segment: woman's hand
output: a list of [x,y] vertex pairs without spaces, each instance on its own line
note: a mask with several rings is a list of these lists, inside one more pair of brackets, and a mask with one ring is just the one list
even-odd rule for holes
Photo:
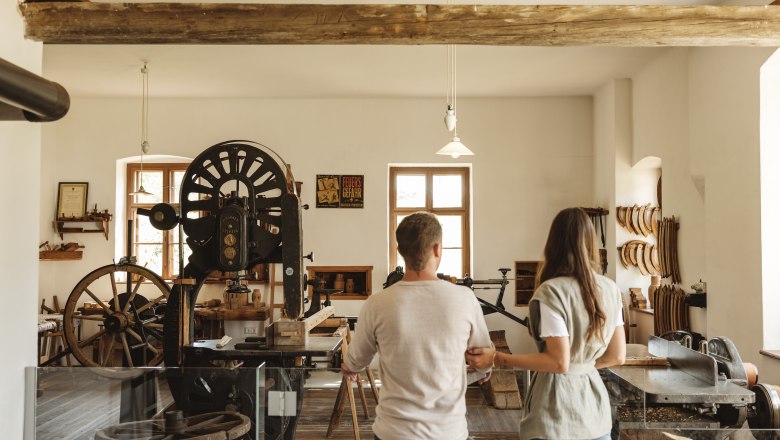
[[466,351],[465,356],[466,361],[470,367],[479,370],[484,370],[493,366],[493,362],[495,351],[493,348],[486,347],[484,348],[473,348]]

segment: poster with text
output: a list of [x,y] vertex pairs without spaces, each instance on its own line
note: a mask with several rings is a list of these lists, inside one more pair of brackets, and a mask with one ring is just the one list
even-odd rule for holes
[[317,189],[317,197],[316,208],[338,208],[340,200],[340,180],[338,175],[316,175]]
[[342,175],[340,189],[341,187],[340,206],[342,208],[363,208],[364,204],[364,175]]

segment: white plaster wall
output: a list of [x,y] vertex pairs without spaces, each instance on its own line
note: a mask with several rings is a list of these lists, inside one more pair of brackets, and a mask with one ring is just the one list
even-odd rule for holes
[[[0,383],[0,424],[3,428],[2,438],[21,439],[25,430],[25,405],[29,406],[34,402],[25,400],[25,378],[24,367],[36,366],[36,322],[37,296],[34,291],[38,273],[37,254],[39,225],[31,219],[39,218],[40,209],[38,198],[40,190],[41,125],[27,122],[0,122],[0,187],[5,188],[0,193],[0,203],[6,208],[0,219],[0,276],[3,280],[3,287],[0,291],[0,299],[5,306],[5,312],[0,320],[0,333],[6,336],[3,343],[4,356],[0,368],[0,374],[3,379]],[[0,1],[0,56],[4,59],[37,74],[41,73],[42,45],[24,41],[22,25],[15,0]]]
[[[684,289],[701,277],[708,282],[708,306],[706,310],[691,308],[693,329],[709,336],[728,336],[735,342],[743,359],[758,364],[762,382],[780,383],[780,362],[758,354],[765,340],[774,340],[776,329],[771,326],[764,328],[763,317],[772,316],[774,302],[775,295],[762,298],[762,290],[772,286],[762,286],[760,177],[759,170],[759,91],[760,68],[774,50],[751,48],[671,49],[632,77],[633,111],[633,147],[629,160],[620,148],[616,149],[616,182],[620,181],[629,164],[646,156],[656,156],[662,159],[664,216],[676,215],[681,221],[679,250]],[[595,133],[610,133],[616,130],[617,118],[601,117],[618,107],[597,106],[603,100],[617,100],[614,95],[601,91],[596,96]],[[596,198],[605,197],[604,189],[599,189]],[[602,147],[597,140],[594,151],[599,152]],[[616,198],[620,204],[620,189],[616,188]],[[768,170],[775,170],[768,161]]]
[[615,198],[616,161],[615,132],[615,84],[611,81],[598,89],[594,95],[593,117],[594,121],[594,199],[596,205],[609,210],[609,214],[605,220],[606,224],[606,246],[608,259],[607,276],[614,280],[616,276],[616,271],[619,264],[616,251],[617,245],[616,234],[617,224],[615,218],[616,207]]
[[[250,139],[275,149],[292,167],[296,179],[303,182],[303,202],[313,207],[303,213],[304,252],[314,251],[315,265],[373,265],[373,292],[379,292],[387,274],[388,258],[388,163],[465,163],[433,154],[447,141],[441,100],[407,99],[256,100],[252,99],[212,100],[150,99],[150,153],[192,157],[217,142],[232,139]],[[551,219],[563,207],[593,204],[592,101],[589,97],[494,99],[462,99],[459,106],[459,132],[464,142],[477,154],[469,159],[473,173],[473,277],[497,278],[499,267],[511,267],[516,259],[540,259]],[[115,210],[116,160],[139,154],[138,101],[131,99],[74,99],[70,116],[56,127],[56,150],[44,158],[52,169],[52,183],[61,180],[90,181],[89,203]],[[109,263],[114,256],[114,242],[117,238],[113,231],[108,242],[98,234],[65,236],[86,244],[83,261],[57,263],[46,269],[55,280],[56,291],[42,292],[44,296],[56,293],[63,299],[79,279],[96,267]],[[314,178],[319,173],[366,175],[365,209],[315,209]],[[491,329],[506,329],[511,348],[516,351],[536,350],[522,327],[494,314],[487,318]],[[335,301],[337,314],[358,314],[362,301]],[[503,304],[523,317],[526,309],[514,308],[513,283],[509,287]],[[52,218],[55,206],[43,206],[42,219]],[[479,294],[488,299],[496,298],[489,290]],[[52,233],[42,239],[55,239]]]
[[704,217],[706,262],[705,270],[708,287],[707,336],[727,335],[734,340],[743,359],[758,364],[763,381],[780,384],[780,362],[758,354],[763,342],[763,321],[762,300],[759,150],[760,68],[774,50],[765,48],[700,48],[691,50],[689,65],[690,138],[692,151],[704,161],[706,180],[706,197]]
[[761,112],[760,131],[761,215],[762,269],[763,315],[764,324],[763,347],[770,349],[780,348],[780,321],[776,316],[780,306],[780,295],[776,276],[780,261],[780,230],[777,226],[780,222],[780,153],[780,80],[780,53],[775,52],[761,70]]
[[[649,284],[649,277],[642,275],[636,267],[623,268],[617,253],[617,247],[632,239],[653,240],[650,238],[634,235],[618,225],[616,219],[616,206],[650,203],[655,204],[655,187],[658,177],[658,169],[644,167],[640,165],[634,166],[632,162],[633,136],[632,81],[628,79],[612,80],[598,90],[594,98],[595,153],[594,166],[597,171],[594,180],[596,186],[595,198],[609,204],[610,214],[607,222],[608,226],[607,246],[610,264],[607,275],[614,279],[626,298],[630,287],[642,288],[645,293]],[[648,333],[646,323],[648,315],[632,313],[628,323],[631,327],[629,342],[643,343],[647,341],[647,335],[652,333],[652,322]]]
[[[689,151],[688,58],[689,50],[684,48],[675,48],[658,57],[634,77],[634,150],[632,154],[634,162],[649,156],[660,157],[662,165],[662,212],[664,217],[674,217],[680,220],[680,228],[678,232],[678,256],[683,288],[690,292],[689,286],[701,278],[705,279],[704,272],[705,257],[703,244],[704,236],[704,193],[698,191],[689,164],[691,157]],[[706,335],[706,310],[699,308],[690,308],[692,330]],[[651,185],[649,197],[656,202],[655,185]],[[661,283],[669,283],[670,279],[664,279]],[[649,286],[649,276],[645,284]]]
[[[647,182],[653,177],[645,172],[634,171],[632,158],[633,142],[633,125],[634,121],[632,105],[633,100],[632,91],[632,81],[628,79],[614,80],[615,89],[614,104],[614,127],[615,131],[614,144],[615,160],[614,197],[616,206],[629,206],[647,203]],[[645,280],[637,268],[631,267],[625,269],[617,256],[615,264],[616,283],[623,293],[628,293],[628,288],[645,286]],[[627,229],[617,225],[615,210],[613,208],[610,223],[616,224],[615,231],[616,248],[630,240],[643,238],[629,233]]]

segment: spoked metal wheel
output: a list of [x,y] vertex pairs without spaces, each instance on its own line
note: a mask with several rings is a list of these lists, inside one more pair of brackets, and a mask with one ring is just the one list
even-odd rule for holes
[[[90,367],[138,367],[159,365],[163,360],[163,332],[164,306],[170,294],[169,288],[157,274],[143,267],[132,264],[116,265],[112,264],[98,268],[83,278],[74,288],[68,298],[64,312],[64,331],[68,346],[76,358],[82,365]],[[88,308],[85,303],[95,304]]]
[[187,236],[187,243],[192,250],[196,261],[201,259],[211,262],[216,256],[214,238],[219,228],[217,216],[227,197],[245,197],[250,220],[247,226],[247,235],[255,243],[249,250],[249,261],[265,257],[278,248],[282,240],[280,229],[282,225],[281,208],[282,196],[288,193],[287,177],[281,167],[268,152],[260,148],[260,144],[247,141],[231,141],[211,146],[192,161],[183,178],[180,197],[181,223]]

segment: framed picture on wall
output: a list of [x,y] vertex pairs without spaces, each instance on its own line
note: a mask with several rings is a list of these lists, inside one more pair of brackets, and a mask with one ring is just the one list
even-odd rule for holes
[[340,183],[338,175],[316,175],[317,187],[317,199],[316,208],[338,208],[340,200]]
[[87,206],[88,182],[60,182],[58,186],[57,211],[57,219],[76,218],[83,218],[86,214]]
[[364,175],[341,175],[341,185],[340,208],[363,208],[364,204]]

